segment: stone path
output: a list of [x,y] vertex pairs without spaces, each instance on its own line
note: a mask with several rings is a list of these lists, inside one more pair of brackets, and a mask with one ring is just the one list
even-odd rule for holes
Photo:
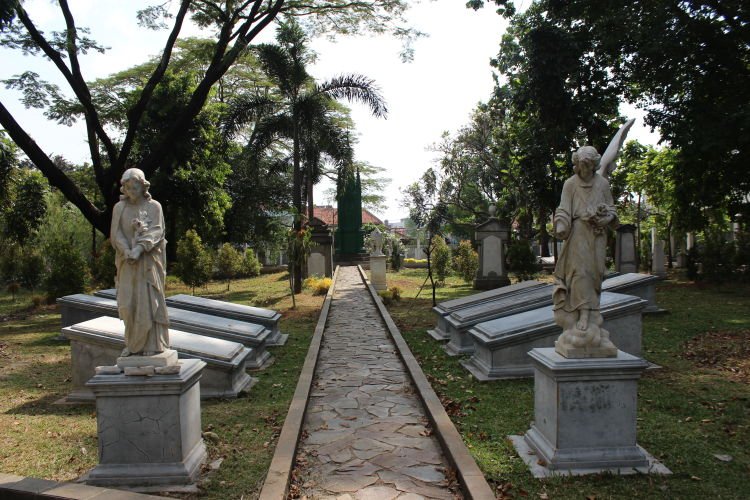
[[300,496],[317,499],[374,499],[378,500],[431,498],[440,499],[462,498],[448,488],[447,464],[436,438],[431,435],[422,405],[367,290],[361,280],[356,267],[340,267],[330,312],[325,330],[298,454],[298,476],[296,481]]

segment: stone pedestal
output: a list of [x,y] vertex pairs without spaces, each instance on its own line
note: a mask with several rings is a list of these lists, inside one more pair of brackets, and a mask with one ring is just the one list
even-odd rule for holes
[[633,273],[637,272],[638,268],[635,239],[635,226],[631,224],[623,224],[617,228],[617,232],[615,258],[615,268],[616,272],[625,273]]
[[197,360],[182,360],[180,373],[172,375],[161,375],[150,377],[118,375],[96,375],[86,384],[96,396],[99,463],[86,477],[85,483],[100,486],[125,486],[131,488],[165,487],[191,484],[197,479],[201,465],[206,457],[206,449],[201,437],[200,379],[205,362]]
[[495,211],[493,205],[490,209],[490,218],[485,222],[477,226],[475,232],[475,238],[478,244],[479,266],[473,288],[480,290],[488,290],[505,286],[510,284],[505,263],[505,247],[509,239],[509,226],[494,216]]
[[370,257],[370,280],[375,289],[379,291],[387,289],[386,276],[386,262],[387,258],[384,254],[380,256],[372,255]]
[[530,352],[535,374],[535,397],[534,420],[523,440],[548,470],[572,473],[610,471],[616,473],[632,473],[634,468],[648,471],[649,455],[636,444],[637,382],[648,365],[644,360],[620,351],[615,358],[597,359],[566,359],[550,348],[534,349]]
[[314,217],[308,224],[311,229],[311,241],[310,254],[308,257],[306,267],[306,275],[309,276],[333,277],[333,239],[331,231],[328,226],[321,220]]

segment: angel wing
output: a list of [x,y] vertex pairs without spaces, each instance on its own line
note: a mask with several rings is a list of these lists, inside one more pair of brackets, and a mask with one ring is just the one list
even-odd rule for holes
[[611,140],[607,148],[603,154],[600,161],[597,173],[607,179],[615,167],[615,161],[631,127],[635,121],[634,117],[623,124],[621,127]]

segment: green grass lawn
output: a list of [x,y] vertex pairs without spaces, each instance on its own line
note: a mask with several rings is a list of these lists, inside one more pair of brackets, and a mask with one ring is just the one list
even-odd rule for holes
[[[507,435],[525,433],[533,416],[533,379],[481,383],[476,381],[459,364],[459,358],[449,358],[425,331],[435,325],[429,288],[414,298],[426,275],[426,270],[405,270],[388,275],[388,285],[402,288],[402,300],[388,306],[392,315],[479,465],[491,483],[499,488],[499,495],[511,498],[669,498],[750,498],[750,341],[750,286],[700,286],[677,279],[666,280],[657,289],[657,302],[671,314],[644,317],[643,345],[646,359],[663,366],[661,370],[649,370],[639,384],[638,442],[673,471],[673,476],[619,477],[608,475],[540,480],[533,479],[507,439]],[[438,301],[473,293],[469,286],[453,278],[437,294]],[[731,455],[732,460],[727,462],[717,459],[716,455]]]
[[[72,480],[97,464],[96,418],[93,405],[59,405],[53,404],[70,391],[70,349],[68,343],[56,339],[60,329],[60,316],[54,305],[33,309],[32,293],[24,292],[13,301],[9,295],[0,293],[0,472],[59,480]],[[287,412],[324,297],[314,297],[307,291],[296,297],[297,307],[293,309],[285,272],[231,282],[231,292],[226,292],[226,284],[217,282],[195,291],[198,295],[275,309],[282,313],[281,331],[290,334],[287,345],[270,349],[276,360],[267,370],[252,373],[259,381],[247,396],[233,400],[215,400],[202,402],[202,422],[204,430],[216,435],[207,440],[210,461],[223,460],[219,469],[201,483],[202,497],[219,499],[257,496],[275,448],[275,442]],[[167,295],[191,292],[169,276]]]

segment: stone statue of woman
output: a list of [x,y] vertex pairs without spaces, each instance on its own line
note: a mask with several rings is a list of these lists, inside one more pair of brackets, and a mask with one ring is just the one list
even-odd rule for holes
[[556,324],[564,330],[555,345],[556,352],[568,358],[609,357],[617,355],[617,349],[609,338],[609,333],[601,327],[603,321],[600,311],[601,286],[606,269],[606,228],[618,226],[618,220],[608,180],[614,161],[628,131],[634,120],[629,120],[618,132],[611,142],[603,159],[592,146],[580,147],[572,156],[575,174],[564,182],[560,203],[554,214],[553,224],[556,237],[565,241],[554,271],[553,307]]
[[113,210],[110,239],[116,253],[115,261],[117,270],[116,283],[118,312],[125,325],[125,348],[121,357],[134,355],[151,356],[161,353],[169,348],[168,327],[169,323],[164,293],[166,273],[166,262],[163,212],[160,204],[152,198],[148,191],[150,185],[141,169],[131,168],[124,172],[120,182],[122,195]]

